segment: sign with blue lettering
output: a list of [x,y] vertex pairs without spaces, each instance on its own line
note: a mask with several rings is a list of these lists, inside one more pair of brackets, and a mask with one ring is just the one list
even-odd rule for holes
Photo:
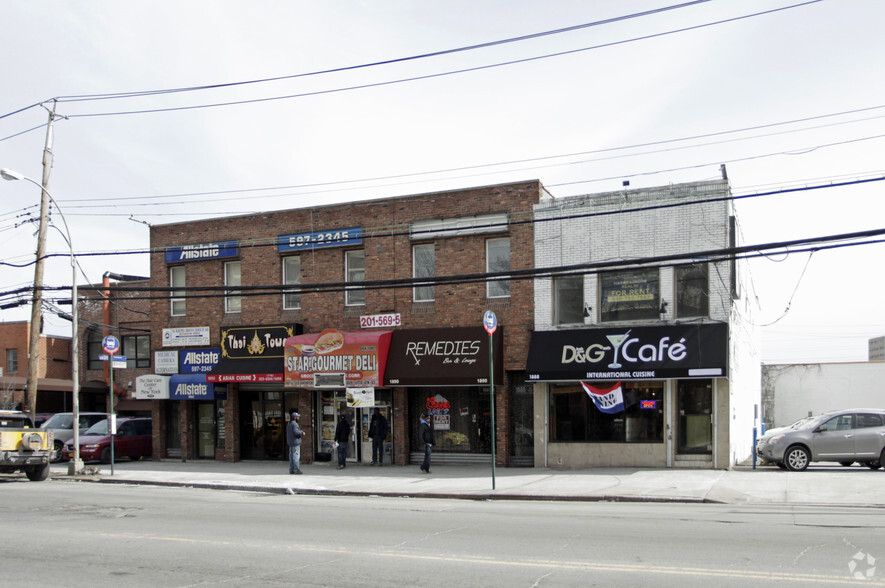
[[175,263],[191,261],[199,261],[224,258],[236,257],[238,254],[238,241],[223,241],[172,247],[165,248],[165,259],[166,263]]
[[208,348],[210,349],[179,350],[179,362],[181,374],[203,374],[211,372],[221,359],[221,348]]
[[210,400],[227,399],[227,387],[207,382],[205,375],[176,375],[170,376],[169,387],[169,398],[172,400]]
[[285,235],[279,235],[278,240],[278,252],[283,253],[288,253],[319,248],[356,245],[361,243],[361,227],[351,227],[353,228],[340,229]]

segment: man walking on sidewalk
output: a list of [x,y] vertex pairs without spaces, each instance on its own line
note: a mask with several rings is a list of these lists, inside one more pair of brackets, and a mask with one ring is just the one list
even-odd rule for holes
[[289,449],[289,474],[302,474],[300,467],[300,453],[303,433],[297,421],[300,416],[298,412],[292,410],[290,420],[287,426],[286,432]]
[[424,460],[420,468],[422,473],[429,474],[432,448],[434,442],[433,431],[427,419],[427,416],[422,414],[420,418],[420,421],[418,429],[418,439],[423,442],[425,447]]
[[374,413],[371,418],[371,422],[369,430],[369,436],[372,440],[372,460],[371,465],[383,465],[383,457],[384,449],[383,444],[388,432],[388,422],[379,408],[375,406]]

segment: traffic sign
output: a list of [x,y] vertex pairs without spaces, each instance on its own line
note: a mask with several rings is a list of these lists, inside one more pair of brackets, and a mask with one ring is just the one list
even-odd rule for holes
[[497,319],[495,314],[492,310],[487,310],[483,317],[483,324],[486,331],[491,335],[496,331],[497,327]]
[[120,347],[119,340],[115,337],[110,335],[103,338],[102,343],[102,347],[105,352],[111,355],[115,354],[119,351]]

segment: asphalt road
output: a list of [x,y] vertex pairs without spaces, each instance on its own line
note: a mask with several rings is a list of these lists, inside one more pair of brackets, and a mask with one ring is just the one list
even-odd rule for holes
[[681,586],[836,585],[855,582],[851,573],[871,574],[862,585],[885,586],[885,554],[885,513],[881,509],[795,506],[772,507],[705,504],[677,504],[480,501],[366,497],[328,497],[54,481],[34,483],[22,478],[0,477],[0,518],[3,530],[2,585],[129,586],[271,585],[328,586]]

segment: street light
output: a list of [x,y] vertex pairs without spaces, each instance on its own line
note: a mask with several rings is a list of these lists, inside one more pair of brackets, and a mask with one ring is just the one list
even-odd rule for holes
[[[73,429],[73,456],[69,468],[69,475],[77,474],[83,469],[79,449],[79,366],[78,343],[78,312],[77,275],[76,262],[70,232],[65,218],[58,204],[43,185],[29,177],[7,168],[2,168],[0,172],[0,177],[6,180],[25,180],[39,187],[44,195],[55,204],[64,225],[70,252],[70,259],[72,270],[72,339],[71,344],[72,366],[72,391]],[[46,214],[45,209],[41,210],[40,227],[41,231],[45,235]],[[38,262],[42,253],[38,251]],[[35,306],[39,303],[35,300]],[[32,323],[31,328],[35,328]]]

